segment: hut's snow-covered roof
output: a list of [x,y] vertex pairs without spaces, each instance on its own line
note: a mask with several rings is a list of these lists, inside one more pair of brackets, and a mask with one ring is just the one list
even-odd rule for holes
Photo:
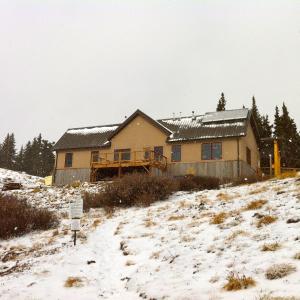
[[[241,109],[207,113],[203,115],[196,115],[181,117],[153,120],[153,124],[159,124],[166,134],[166,138],[167,142],[174,142],[220,138],[237,137],[246,135],[247,126],[250,116],[250,110],[245,108]],[[55,145],[53,150],[104,147],[110,147],[110,138],[122,128],[123,123],[121,124],[116,124],[99,126],[76,128],[68,129]],[[141,113],[144,117],[146,115],[138,110],[135,114]]]

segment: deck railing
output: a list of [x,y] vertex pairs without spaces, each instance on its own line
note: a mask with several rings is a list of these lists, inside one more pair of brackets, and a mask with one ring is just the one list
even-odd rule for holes
[[98,158],[93,160],[91,164],[92,164],[92,168],[96,168],[126,166],[152,166],[163,169],[167,167],[167,158],[163,155],[152,150],[140,150],[136,151],[124,150],[117,150],[114,152],[101,153]]

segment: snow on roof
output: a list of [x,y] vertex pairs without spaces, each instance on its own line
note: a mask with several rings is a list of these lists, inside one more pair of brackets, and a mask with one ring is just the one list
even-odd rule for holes
[[201,115],[197,116],[192,116],[176,118],[165,119],[159,120],[160,124],[173,125],[183,127],[197,127],[201,126],[201,123],[203,116]]
[[248,116],[249,110],[245,108],[245,109],[230,110],[215,112],[206,113],[203,118],[202,122],[204,123],[213,122],[217,122],[233,120],[242,119],[246,119]]
[[99,127],[94,127],[78,128],[70,129],[66,132],[69,134],[87,135],[92,134],[102,133],[116,130],[119,127],[117,126],[103,126]]

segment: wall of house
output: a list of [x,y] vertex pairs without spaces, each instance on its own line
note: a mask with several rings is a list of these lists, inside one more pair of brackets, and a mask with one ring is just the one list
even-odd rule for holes
[[[152,149],[156,146],[163,146],[164,154],[167,158],[168,164],[167,174],[180,175],[188,174],[203,175],[215,176],[224,178],[231,177],[237,177],[238,167],[238,153],[237,138],[212,140],[205,140],[205,143],[210,142],[222,142],[222,159],[215,161],[203,161],[201,158],[201,148],[202,142],[177,143],[181,145],[181,162],[171,162],[172,144],[166,144],[167,135],[141,116],[137,116],[121,131],[111,139],[111,148],[99,149],[100,156],[105,157],[110,160],[113,160],[113,153],[115,149],[131,149],[131,151],[141,151],[136,158],[142,158],[144,154],[143,149],[148,148]],[[75,180],[90,181],[91,152],[98,149],[83,149],[85,150],[58,151],[57,155],[56,184],[64,184],[69,183]],[[240,138],[239,146],[240,150],[240,174],[248,177],[251,172],[256,171],[259,163],[259,154],[256,142],[252,128],[248,126],[247,136]],[[65,168],[65,155],[68,151],[73,153],[73,164],[71,168]],[[251,168],[246,162],[246,146],[251,150]]]
[[252,127],[249,125],[247,129],[247,134],[246,136],[241,138],[240,148],[240,152],[241,158],[243,161],[247,162],[246,154],[246,150],[247,146],[250,149],[251,153],[251,168],[257,171],[260,166],[260,156],[258,147],[254,133]]

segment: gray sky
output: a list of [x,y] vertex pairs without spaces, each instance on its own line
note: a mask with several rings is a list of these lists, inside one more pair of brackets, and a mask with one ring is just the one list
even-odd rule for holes
[[287,1],[225,0],[138,1],[70,0],[33,1],[0,0],[0,141],[7,132],[15,132],[18,144],[24,143],[40,132],[50,140],[57,140],[67,128],[120,122],[138,108],[155,118],[169,117],[174,113],[190,114],[192,110],[201,113],[214,110],[220,93],[224,91],[228,104],[227,108],[237,108],[250,105],[252,94],[256,97],[260,110],[273,116],[275,106],[285,101],[299,128],[300,121],[300,0]]

